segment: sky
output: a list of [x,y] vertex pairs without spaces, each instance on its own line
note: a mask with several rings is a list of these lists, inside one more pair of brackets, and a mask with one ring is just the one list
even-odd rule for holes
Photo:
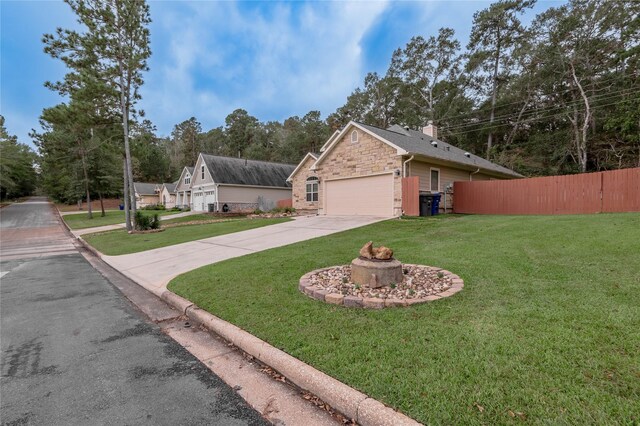
[[[362,83],[367,72],[386,73],[393,50],[405,45],[413,35],[432,36],[442,27],[452,27],[463,46],[467,43],[474,12],[488,7],[491,2],[483,1],[297,1],[293,2],[209,1],[150,1],[152,54],[138,106],[156,126],[160,137],[169,135],[174,125],[195,116],[206,130],[224,125],[224,118],[236,108],[243,108],[261,121],[281,120],[296,115],[302,117],[309,111],[320,110],[323,118],[345,103],[347,96]],[[40,130],[38,119],[43,109],[65,101],[58,94],[45,88],[43,82],[60,80],[66,72],[64,65],[43,52],[42,34],[55,32],[56,27],[81,29],[67,5],[61,1],[24,1],[0,0],[0,113],[10,134],[16,134],[20,142],[32,144],[28,134],[33,129]],[[529,23],[540,11],[560,5],[557,0],[540,1],[522,19]]]

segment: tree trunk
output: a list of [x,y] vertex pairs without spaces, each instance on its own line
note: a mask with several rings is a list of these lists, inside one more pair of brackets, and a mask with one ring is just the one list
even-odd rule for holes
[[498,85],[497,83],[499,67],[499,62],[501,50],[500,36],[500,32],[498,30],[497,37],[496,54],[494,63],[493,78],[492,97],[491,106],[489,126],[489,132],[487,144],[487,151],[486,158],[490,160],[490,156],[493,143],[493,133],[492,126],[494,121],[495,115],[495,107],[497,99],[497,89]]
[[121,59],[119,60],[120,76],[120,87],[121,91],[120,95],[121,105],[121,109],[123,120],[125,159],[126,177],[128,181],[130,203],[131,207],[130,223],[127,224],[127,230],[135,226],[135,217],[137,209],[135,195],[135,189],[133,183],[132,165],[129,142],[128,123],[128,106],[125,98],[124,69]]
[[580,166],[583,173],[587,171],[587,160],[588,162],[587,145],[588,141],[587,136],[590,123],[592,119],[591,114],[590,102],[584,90],[577,77],[573,63],[570,63],[573,78],[579,90],[585,106],[584,120],[581,131],[580,137],[578,140],[577,148]]
[[123,194],[125,214],[125,222],[127,231],[132,231],[131,220],[129,197],[128,195],[129,191],[129,183],[127,175],[126,159],[123,159],[123,170],[124,190]]
[[89,183],[88,173],[86,164],[85,153],[84,148],[79,140],[78,143],[80,149],[80,153],[83,170],[84,182],[85,189],[87,202],[88,218],[91,219],[93,218],[92,214],[92,210],[90,194]]
[[105,217],[106,215],[104,207],[103,196],[102,197],[102,192],[98,192],[100,202],[101,212],[101,217]]

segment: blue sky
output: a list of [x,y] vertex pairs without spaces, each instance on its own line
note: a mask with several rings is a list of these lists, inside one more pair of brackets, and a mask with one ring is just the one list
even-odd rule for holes
[[[168,135],[176,124],[194,115],[207,130],[224,124],[224,118],[236,108],[243,108],[262,121],[279,120],[295,115],[302,116],[311,110],[320,110],[323,118],[343,104],[353,89],[360,85],[368,71],[386,72],[393,49],[403,46],[414,35],[431,36],[444,26],[452,27],[462,44],[466,44],[475,11],[488,7],[488,1],[427,1],[395,2],[391,1],[315,2],[151,1],[151,56],[139,106],[157,127],[159,135]],[[43,82],[59,80],[66,73],[62,64],[43,53],[42,34],[54,32],[56,27],[74,28],[78,26],[68,6],[60,1],[20,1],[0,0],[1,25],[0,44],[0,109],[10,133],[18,135],[20,141],[30,143],[29,131],[33,128],[39,129],[38,118],[43,108],[55,105],[64,99],[44,87]],[[539,1],[523,20],[528,23],[537,13],[561,3],[557,1]]]

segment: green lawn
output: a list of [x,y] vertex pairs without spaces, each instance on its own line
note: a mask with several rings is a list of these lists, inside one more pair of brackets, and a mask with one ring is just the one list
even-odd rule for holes
[[119,230],[93,234],[89,234],[83,237],[87,242],[99,251],[107,255],[119,255],[133,253],[177,244],[246,230],[284,222],[291,220],[290,218],[279,218],[277,219],[240,219],[208,224],[183,226],[168,228],[162,232],[141,234],[128,234],[123,230]]
[[[237,325],[311,365],[426,424],[501,424],[505,423],[558,424],[638,424],[640,420],[640,218],[640,214],[603,214],[586,216],[466,216],[413,220],[394,220],[222,262],[181,275],[170,283],[169,288],[205,309]],[[421,305],[377,311],[332,306],[308,298],[297,290],[299,276],[313,269],[350,262],[368,240],[391,247],[400,261],[440,266],[460,275],[465,281],[465,289],[453,297]]]
[[[125,223],[125,216],[124,211],[115,210],[117,211],[106,211],[103,218],[100,211],[93,211],[93,219],[89,219],[87,213],[77,213],[62,216],[63,219],[71,229],[80,229]],[[179,213],[174,211],[160,211],[140,210],[143,214],[151,216],[156,213],[160,216]]]

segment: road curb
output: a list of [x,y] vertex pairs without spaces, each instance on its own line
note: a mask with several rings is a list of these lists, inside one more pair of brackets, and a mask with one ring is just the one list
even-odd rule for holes
[[102,259],[102,253],[93,247],[88,243],[80,236],[75,236],[75,239],[87,250],[100,259]]
[[161,298],[179,310],[183,311],[191,320],[202,325],[284,376],[294,385],[315,395],[333,408],[364,426],[414,426],[420,423],[353,388],[335,379],[234,325],[200,308],[197,305],[167,290],[162,293]]

